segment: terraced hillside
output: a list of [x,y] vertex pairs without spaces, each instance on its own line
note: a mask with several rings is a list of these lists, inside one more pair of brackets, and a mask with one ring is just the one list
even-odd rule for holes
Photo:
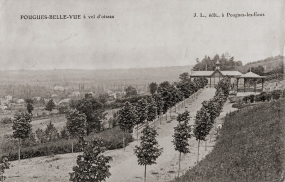
[[236,181],[240,182],[244,181],[253,182],[265,182],[284,181],[284,151],[285,103],[285,99],[280,99],[280,100],[262,104],[250,109],[247,108],[240,111],[236,111],[227,116],[224,123],[224,126],[221,131],[221,136],[218,140],[212,152],[208,155],[196,166],[187,171],[185,175],[173,181],[176,182],[207,182],[219,182],[223,181],[227,182]]

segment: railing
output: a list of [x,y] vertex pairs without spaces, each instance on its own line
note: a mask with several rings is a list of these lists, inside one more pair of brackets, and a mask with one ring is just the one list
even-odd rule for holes
[[242,88],[238,88],[238,92],[262,92],[262,88],[255,88],[257,89],[251,88],[244,88],[246,89]]

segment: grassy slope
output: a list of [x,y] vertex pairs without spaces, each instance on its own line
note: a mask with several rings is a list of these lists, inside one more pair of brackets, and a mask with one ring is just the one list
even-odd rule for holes
[[272,182],[280,180],[283,167],[284,155],[284,146],[285,106],[285,100],[283,99],[276,102],[266,103],[259,105],[252,109],[244,109],[241,111],[236,111],[226,118],[224,125],[221,132],[221,136],[218,140],[216,145],[212,152],[196,166],[188,170],[185,175],[173,181],[185,182],[189,182],[193,181],[198,182],[217,182],[244,181],[255,182],[268,181]]

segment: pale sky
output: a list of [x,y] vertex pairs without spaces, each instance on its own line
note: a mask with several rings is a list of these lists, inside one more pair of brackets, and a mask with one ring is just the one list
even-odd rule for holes
[[[195,64],[197,58],[202,59],[206,55],[212,57],[217,53],[221,55],[227,51],[236,59],[245,63],[281,54],[282,35],[281,30],[281,14],[284,0],[175,0],[81,0],[2,0],[0,6],[0,69],[97,69],[130,68],[173,66],[191,65]],[[108,19],[50,20],[46,19],[42,20],[21,20],[21,15],[84,15],[88,16],[95,15],[114,15],[115,19]],[[246,17],[194,18],[194,13],[202,13],[208,16],[210,13],[225,14],[248,13],[258,12],[266,15],[261,17]],[[185,58],[186,48],[189,56]]]

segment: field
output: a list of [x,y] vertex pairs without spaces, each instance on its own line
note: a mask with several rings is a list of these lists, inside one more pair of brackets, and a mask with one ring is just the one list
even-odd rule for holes
[[[39,157],[30,159],[22,160],[20,167],[17,161],[11,162],[13,166],[11,169],[7,170],[8,181],[68,181],[69,177],[68,173],[72,171],[72,167],[75,163],[77,154],[67,154],[43,157]],[[159,145],[164,148],[163,155],[158,158],[156,165],[148,166],[147,169],[147,181],[168,181],[173,179],[177,176],[178,162],[178,152],[174,151],[174,147],[172,143],[173,127],[177,125],[177,121],[175,119],[167,123],[164,116],[161,126],[157,120],[157,123],[159,136],[157,138]],[[137,163],[137,159],[133,151],[135,145],[137,145],[137,140],[128,145],[125,152],[121,149],[111,150],[107,151],[104,155],[112,156],[113,160],[110,164],[111,166],[110,171],[112,175],[106,180],[110,182],[141,181],[143,178],[143,166],[139,166]],[[194,123],[194,118],[198,109],[200,109],[202,101],[213,97],[215,89],[211,88],[212,89],[206,89],[201,93],[199,97],[190,104],[186,104],[186,108],[182,108],[177,112],[182,113],[186,109],[190,111],[191,119],[190,124]],[[190,142],[190,149],[191,153],[186,155],[182,155],[181,168],[183,172],[196,164],[197,146],[197,141],[193,137]],[[215,135],[212,135],[212,142],[208,142],[208,148],[206,152],[203,148],[200,152],[200,158],[204,158],[211,150],[215,143]],[[228,112],[235,110],[227,101],[224,110],[219,118],[217,118],[217,122],[223,122],[223,118],[226,114]],[[136,138],[136,131],[133,132],[134,138]],[[172,113],[172,116],[177,116],[177,113]],[[34,171],[30,169],[33,168],[38,169]]]
[[285,117],[285,106],[284,99],[280,99],[280,100],[262,104],[259,104],[251,109],[245,108],[238,112],[234,112],[227,116],[221,132],[221,136],[218,140],[212,152],[203,160],[198,165],[187,171],[185,175],[178,179],[172,181],[175,182],[193,182],[191,181],[200,182],[209,181],[213,182],[230,181],[235,181],[239,182],[243,181],[258,182],[265,182],[284,181],[283,170],[284,172],[284,129],[285,125],[284,121]]

